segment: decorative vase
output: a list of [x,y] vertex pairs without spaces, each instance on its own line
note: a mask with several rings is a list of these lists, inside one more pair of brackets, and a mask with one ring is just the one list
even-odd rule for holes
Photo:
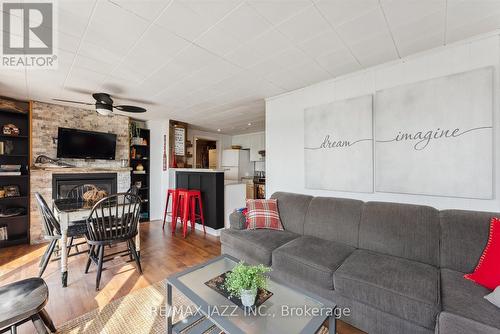
[[137,163],[136,170],[137,171],[142,171],[144,170],[144,166],[140,163],[138,165]]
[[255,304],[256,294],[257,296],[257,291],[256,289],[254,290],[241,290],[240,296],[241,298],[242,305],[246,307],[251,307]]

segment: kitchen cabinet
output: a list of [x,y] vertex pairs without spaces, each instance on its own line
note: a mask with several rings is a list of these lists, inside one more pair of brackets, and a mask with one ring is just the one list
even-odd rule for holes
[[264,161],[264,159],[258,152],[265,149],[265,132],[260,132],[256,133],[233,136],[232,141],[232,145],[240,145],[244,149],[250,149],[250,161]]
[[242,147],[242,149],[249,149],[250,147],[250,135],[246,134],[242,135],[239,135],[233,136],[232,141],[232,145],[238,145]]
[[264,160],[263,156],[258,153],[259,151],[264,150],[265,150],[265,137],[264,133],[263,133],[259,135],[255,135],[250,138],[250,160],[253,161],[262,161]]

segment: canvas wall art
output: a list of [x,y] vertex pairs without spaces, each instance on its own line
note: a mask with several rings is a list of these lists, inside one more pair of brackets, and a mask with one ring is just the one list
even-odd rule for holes
[[373,166],[372,95],[338,101],[304,110],[304,126],[305,184],[306,188],[356,192],[373,192]]
[[374,106],[375,112],[375,190],[381,192],[386,192],[486,199],[492,199],[493,193],[493,68],[489,67],[383,90],[376,93]]

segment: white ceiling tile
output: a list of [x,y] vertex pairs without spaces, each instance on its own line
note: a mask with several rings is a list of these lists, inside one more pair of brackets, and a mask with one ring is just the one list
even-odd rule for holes
[[221,59],[219,56],[213,54],[208,51],[201,48],[195,45],[192,45],[182,50],[174,59],[174,62],[184,67],[187,71],[194,72],[202,68],[202,67],[209,66],[217,62]]
[[295,77],[287,70],[279,70],[266,74],[266,78],[275,85],[283,89],[290,90],[294,90],[301,87],[300,79]]
[[347,43],[351,45],[364,40],[369,40],[370,36],[382,34],[382,33],[389,34],[389,30],[381,10],[378,6],[376,9],[366,12],[362,15],[352,20],[342,24],[337,27],[336,28],[341,38]]
[[65,87],[71,87],[83,89],[87,89],[93,91],[98,90],[103,81],[106,79],[106,75],[97,72],[93,72],[87,69],[77,67],[73,67],[65,83]]
[[335,76],[337,76],[353,71],[359,70],[361,67],[356,60],[352,55],[347,48],[343,48],[318,57],[316,59],[321,66],[330,73]]
[[143,94],[147,94],[147,96],[154,96],[165,88],[171,85],[189,75],[193,72],[180,64],[174,62],[170,62],[162,67],[144,80],[144,82],[137,86],[136,90]]
[[256,76],[263,77],[269,73],[270,73],[277,70],[283,70],[285,69],[277,59],[268,59],[264,61],[251,66],[247,69],[252,73],[256,75]]
[[271,29],[272,26],[249,5],[243,4],[234,10],[220,21],[217,25],[218,28],[225,32],[230,33],[235,36],[240,40],[245,41],[252,39]]
[[288,68],[304,62],[308,57],[303,51],[296,47],[293,47],[286,49],[279,53],[269,58],[276,61],[284,68]]
[[432,16],[437,12],[441,13],[441,24],[443,25],[445,20],[444,13],[446,6],[446,0],[407,0],[403,1],[399,0],[382,0],[381,4],[390,27],[393,29],[397,27],[410,25],[419,23],[424,17]]
[[280,53],[284,50],[292,48],[292,44],[281,32],[272,29],[249,41],[228,54],[225,57],[240,66],[247,68],[264,61],[275,55]]
[[57,30],[62,33],[80,38],[83,34],[86,28],[94,6],[95,1],[79,0],[60,0],[55,3],[56,7],[55,8],[57,12]]
[[336,26],[346,23],[363,15],[377,8],[379,4],[377,0],[323,0],[319,1],[315,1],[317,7],[330,23]]
[[320,34],[332,28],[329,25],[314,6],[307,9],[277,26],[277,29],[283,33],[294,42],[298,43]]
[[191,9],[208,20],[212,24],[214,24],[220,20],[229,13],[241,4],[243,0],[182,0],[183,4]]
[[80,56],[92,59],[102,63],[109,64],[111,68],[107,69],[110,71],[114,68],[114,66],[118,65],[121,60],[123,56],[112,51],[107,48],[101,46],[88,41],[82,41],[78,54]]
[[80,44],[81,38],[79,38],[59,32],[58,32],[56,36],[58,42],[54,44],[58,46],[56,49],[76,53]]
[[448,28],[447,31],[446,42],[450,43],[484,33],[494,31],[500,27],[500,13],[496,12],[496,13],[483,19],[473,22],[467,23],[461,26],[453,28]]
[[297,65],[290,69],[289,68],[290,72],[302,82],[304,83],[304,86],[323,81],[330,78],[331,74],[318,65],[315,61],[307,61]]
[[500,25],[500,1],[478,0],[473,1],[469,0],[457,1],[459,0],[450,0],[447,7],[447,43],[466,38],[478,34],[498,29]]
[[343,43],[339,38],[337,34],[332,30],[328,30],[323,33],[312,38],[304,41],[298,44],[298,45],[303,51],[309,55],[314,58],[327,53],[344,48],[345,47]]
[[259,52],[259,50],[248,44],[244,44],[236,49],[225,56],[228,60],[239,66],[246,68],[250,67],[255,64],[263,61],[269,57],[267,54]]
[[215,26],[205,33],[196,39],[196,44],[219,55],[224,55],[236,49],[240,45],[244,42],[229,30],[225,30],[218,26]]
[[157,20],[156,23],[189,40],[193,40],[209,28],[211,24],[209,20],[201,16],[197,12],[185,5],[182,1],[174,0]]
[[125,82],[128,84],[132,84],[137,85],[141,84],[147,77],[141,72],[137,70],[137,67],[133,67],[123,64],[116,68],[115,68],[103,85],[109,84],[113,84],[117,83],[122,84]]
[[406,44],[411,41],[419,39],[428,35],[432,35],[441,34],[443,39],[442,43],[444,43],[445,19],[445,11],[441,10],[430,14],[397,27],[391,27],[391,30],[397,45],[401,43]]
[[247,45],[253,48],[260,53],[268,56],[268,57],[278,53],[293,46],[293,44],[280,32],[275,29],[271,29],[253,39],[248,41]]
[[263,0],[248,0],[247,2],[253,7],[264,17],[270,22],[275,25],[276,25],[298,14],[307,8],[313,6],[309,0],[279,0],[275,1]]
[[391,36],[387,33],[380,33],[382,34],[369,36],[370,38],[354,44],[350,46],[353,53],[363,66],[368,67],[377,64],[399,58]]
[[156,18],[162,11],[172,0],[110,0],[117,5],[130,11],[150,21]]
[[130,67],[134,67],[137,72],[147,75],[151,73],[156,69],[170,60],[183,49],[191,45],[189,42],[169,32],[164,28],[157,25],[152,25],[140,40],[129,53],[123,62]]
[[480,21],[488,17],[496,15],[500,13],[500,1],[494,0],[449,0],[447,7],[448,13],[447,22],[447,29],[454,29],[471,23]]
[[129,12],[114,5],[107,1],[99,1],[96,9],[90,21],[88,29],[84,39],[85,42],[92,43],[108,50],[118,56],[124,56],[130,49],[143,33],[146,29],[148,25],[147,21]]
[[106,75],[109,75],[113,69],[114,63],[110,62],[105,58],[98,58],[96,59],[80,55],[76,55],[74,65],[75,66],[81,69],[87,69],[91,71],[91,72],[95,72]]
[[421,36],[420,38],[398,42],[398,49],[402,57],[403,57],[419,52],[437,47],[443,45],[444,36],[442,32],[431,35]]

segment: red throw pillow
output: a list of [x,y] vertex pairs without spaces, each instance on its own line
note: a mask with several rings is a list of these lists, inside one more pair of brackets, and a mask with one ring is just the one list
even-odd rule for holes
[[251,200],[247,200],[247,229],[265,229],[284,230],[279,216],[277,204],[277,199],[258,199],[254,200],[250,199]]
[[464,275],[464,277],[493,291],[498,286],[500,286],[500,219],[495,217],[491,219],[489,237],[487,244],[473,273]]

